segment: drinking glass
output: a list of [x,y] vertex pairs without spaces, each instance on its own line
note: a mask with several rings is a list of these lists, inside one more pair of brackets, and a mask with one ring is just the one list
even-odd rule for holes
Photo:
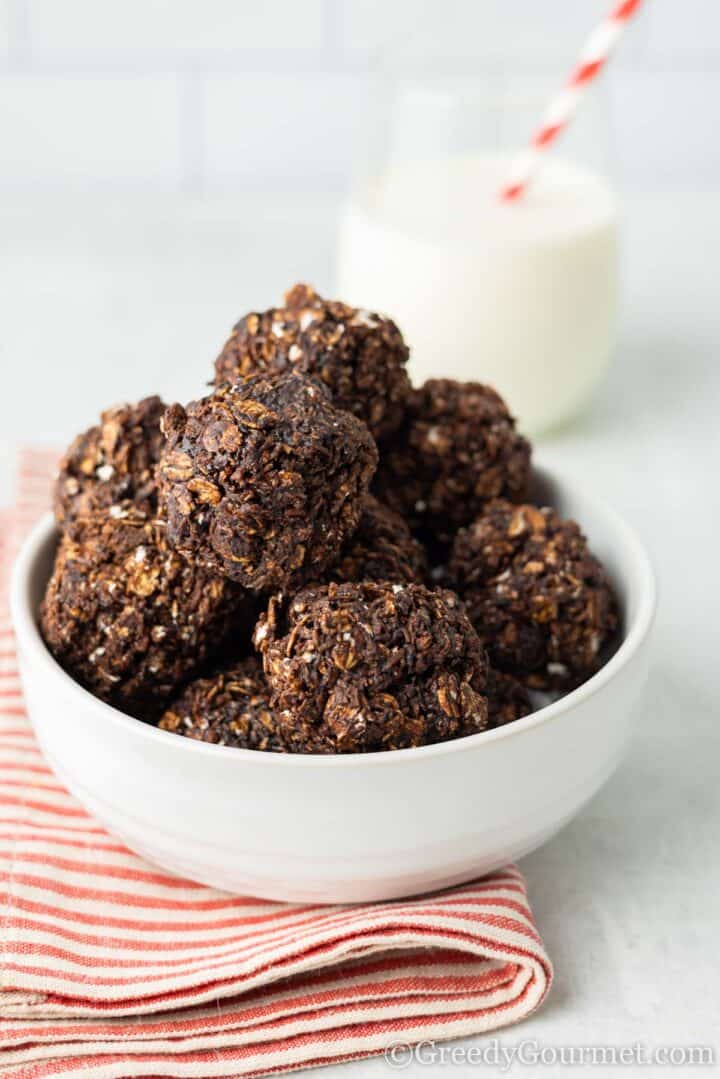
[[524,429],[537,433],[568,419],[587,402],[607,363],[614,342],[617,304],[617,202],[607,178],[608,121],[602,93],[587,101],[560,146],[544,155],[538,174],[521,200],[503,203],[498,194],[515,155],[524,149],[563,73],[555,66],[514,74],[500,69],[480,71],[474,57],[417,56],[407,50],[387,57],[379,69],[353,184],[341,217],[338,245],[338,293],[350,302],[390,314],[397,321],[411,349],[410,372],[416,383],[438,376],[491,383],[505,396]]

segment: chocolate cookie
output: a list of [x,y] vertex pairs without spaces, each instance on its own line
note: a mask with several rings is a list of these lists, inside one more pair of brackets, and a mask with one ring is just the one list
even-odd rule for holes
[[504,725],[531,713],[533,709],[526,687],[516,678],[491,667],[488,671],[487,686],[487,691],[489,715],[489,728],[493,729]]
[[261,653],[282,740],[295,751],[340,753],[394,749],[422,745],[484,730],[489,720],[485,692],[486,662],[477,637],[456,595],[446,591],[431,591],[421,585],[380,582],[362,582],[308,587],[288,601],[276,596],[255,629],[254,642]]
[[617,608],[607,574],[591,551],[577,523],[562,519],[553,509],[513,504],[505,500],[493,500],[471,526],[457,533],[449,565],[450,578],[462,598],[493,665],[522,679],[529,687],[541,689],[570,689],[590,677],[601,664],[601,652],[618,625]]
[[123,518],[107,517],[84,526],[81,542],[62,536],[41,612],[41,629],[50,650],[67,672],[98,697],[139,718],[152,718],[186,678],[191,677],[230,632],[247,634],[250,609],[242,589],[225,579],[216,577],[168,547],[162,525],[138,511],[127,511]]
[[414,395],[403,428],[384,449],[376,477],[375,490],[379,497],[406,517],[414,530],[438,539],[441,544],[449,541],[457,527],[471,523],[489,499],[500,495],[517,501],[525,496],[530,474],[530,445],[516,430],[514,421],[501,397],[490,387],[476,383],[462,383],[444,379],[428,380]]
[[133,505],[143,512],[153,514],[158,503],[155,470],[163,440],[160,422],[166,407],[159,397],[151,396],[134,405],[121,405],[103,412],[99,425],[93,426],[74,440],[62,460],[55,488],[54,507],[57,522],[64,531],[77,539],[84,524],[103,515],[113,505],[119,514]]
[[298,284],[286,294],[284,306],[247,315],[238,322],[216,361],[216,384],[267,372],[290,370],[316,377],[327,387],[336,407],[352,412],[367,424],[375,438],[382,439],[397,430],[403,418],[411,387],[405,367],[409,352],[395,323],[380,315],[339,302],[324,299],[309,286]]
[[423,583],[427,574],[427,559],[422,545],[413,537],[405,520],[397,513],[368,494],[363,503],[361,517],[355,533],[344,545],[339,559],[329,567],[324,576],[324,581],[347,582],[358,582],[366,580],[381,580]]
[[251,589],[262,590],[295,585],[322,573],[358,524],[365,495],[377,462],[377,448],[366,426],[349,413],[334,408],[322,386],[300,374],[260,375],[246,381],[222,385],[210,396],[190,404],[186,410],[176,404],[166,412],[163,424],[167,440],[160,462],[161,503],[168,520],[168,539],[177,550],[200,561],[208,571],[229,577]]
[[277,736],[275,717],[269,703],[269,695],[259,660],[255,657],[248,657],[208,676],[191,682],[163,714],[158,725],[162,729],[201,741],[240,748],[258,750],[281,751],[282,747]]

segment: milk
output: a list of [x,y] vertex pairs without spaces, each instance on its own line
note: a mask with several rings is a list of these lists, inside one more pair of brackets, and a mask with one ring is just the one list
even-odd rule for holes
[[410,370],[415,383],[435,376],[492,383],[505,396],[524,430],[539,431],[568,418],[586,402],[607,363],[614,338],[617,298],[617,208],[611,191],[600,177],[554,157],[544,162],[541,173],[520,203],[504,204],[496,194],[508,171],[508,158],[475,156],[405,163],[364,182],[351,198],[341,221],[338,258],[338,294],[349,302],[388,313],[397,321],[411,349]]

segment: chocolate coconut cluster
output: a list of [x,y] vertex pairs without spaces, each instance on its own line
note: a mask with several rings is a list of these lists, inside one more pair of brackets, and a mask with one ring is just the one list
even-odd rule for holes
[[406,370],[408,350],[395,323],[380,314],[323,298],[307,285],[295,285],[281,306],[242,317],[216,360],[213,391],[184,406],[150,398],[104,412],[98,424],[76,438],[62,461],[54,498],[60,541],[41,611],[41,628],[51,653],[72,677],[105,702],[170,732],[206,742],[260,751],[332,754],[404,749],[482,732],[511,722],[531,712],[533,691],[567,692],[592,675],[603,663],[619,621],[607,575],[576,523],[531,500],[531,449],[501,397],[487,385],[438,379],[413,389]]

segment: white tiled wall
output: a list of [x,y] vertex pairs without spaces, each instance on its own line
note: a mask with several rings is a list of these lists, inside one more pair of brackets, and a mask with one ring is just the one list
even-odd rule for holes
[[9,22],[9,13],[6,3],[0,6],[0,62],[5,62],[8,55],[10,31]]
[[95,61],[99,58],[134,64],[160,63],[182,66],[193,61],[212,71],[215,54],[227,55],[239,50],[260,50],[283,54],[311,49],[321,50],[325,41],[325,0],[276,3],[257,0],[124,0],[24,0],[28,15],[28,29],[33,49],[39,57],[60,59],[73,58],[79,62]]
[[[366,102],[376,57],[387,46],[404,42],[419,30],[447,26],[452,0],[0,0],[0,187],[95,186],[214,189],[277,186],[339,188],[347,178],[355,136]],[[645,0],[645,9],[622,44],[608,80],[617,177],[630,188],[711,187],[720,183],[720,146],[715,138],[720,100],[720,0]],[[586,31],[608,6],[609,0],[456,0],[479,63],[494,71],[537,63],[556,64],[560,77]]]
[[275,73],[215,74],[203,79],[201,124],[205,139],[204,165],[207,181],[229,186],[241,182],[252,183],[257,175],[273,178],[278,176],[290,185],[302,188],[314,179],[328,186],[351,167],[353,136],[358,126],[365,98],[365,76],[344,73],[307,71],[302,73]]
[[[470,32],[467,36],[482,55],[491,60],[509,56],[531,56],[540,52],[561,56],[578,48],[583,36],[609,8],[608,0],[444,0],[388,0],[348,0],[343,7],[343,42],[348,49],[366,52],[381,48],[387,44],[398,44],[425,23],[429,24],[434,20],[453,21],[459,14]],[[434,30],[434,38],[442,34],[442,25]]]
[[141,176],[148,183],[177,185],[181,179],[181,102],[178,76],[171,74],[99,75],[11,72],[0,76],[0,151],[3,182],[20,185],[26,182],[45,186],[57,183],[121,184]]

